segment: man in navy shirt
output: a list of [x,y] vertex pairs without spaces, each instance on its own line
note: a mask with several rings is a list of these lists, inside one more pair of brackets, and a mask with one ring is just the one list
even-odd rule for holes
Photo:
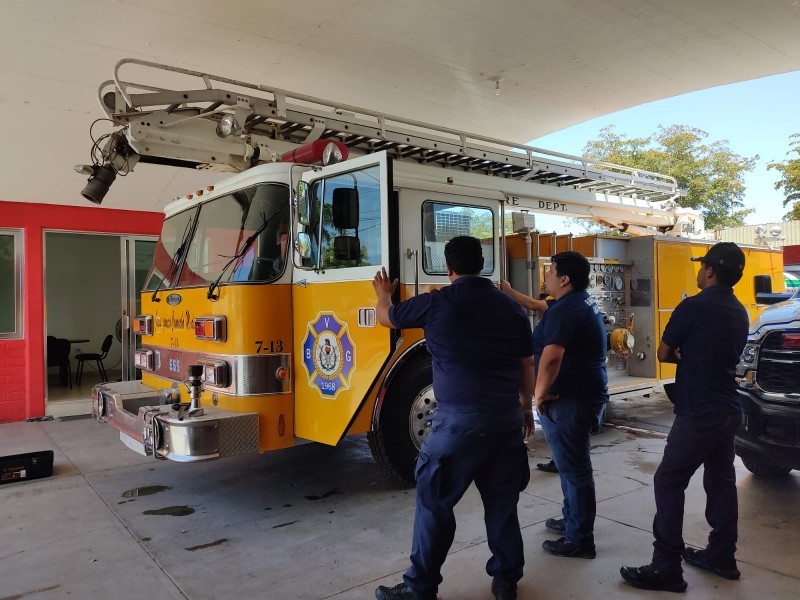
[[551,267],[545,274],[545,289],[557,301],[546,310],[534,332],[534,357],[536,365],[535,401],[540,420],[560,475],[563,494],[562,519],[547,519],[547,530],[562,536],[557,540],[543,542],[543,551],[557,556],[587,558],[595,558],[594,525],[596,510],[595,490],[590,453],[590,434],[608,398],[605,360],[606,348],[606,335],[600,312],[594,300],[586,291],[589,281],[590,267],[587,258],[575,252],[562,252],[552,257]]
[[[713,246],[705,256],[690,259],[701,263],[697,276],[698,295],[684,299],[676,308],[665,329],[657,354],[659,361],[678,363],[673,395],[675,419],[668,437],[663,459],[654,477],[656,511],[653,526],[655,540],[652,563],[641,567],[621,567],[621,575],[625,581],[638,588],[682,592],[688,587],[682,576],[681,556],[687,563],[729,579],[739,579],[735,556],[737,533],[738,507],[734,461],[734,438],[741,421],[741,408],[736,391],[735,368],[747,340],[749,321],[746,310],[733,294],[733,285],[741,279],[745,264],[745,255],[735,243],[723,242]],[[703,484],[707,495],[706,517],[712,529],[707,548],[701,550],[685,547],[682,535],[685,491],[692,476],[702,464],[704,468]]]
[[517,514],[518,495],[527,485],[530,475],[524,438],[532,432],[533,344],[529,321],[519,305],[480,275],[484,263],[479,239],[459,235],[445,245],[445,257],[451,285],[392,306],[391,296],[398,282],[390,281],[384,269],[376,275],[373,284],[378,297],[376,308],[379,324],[396,328],[424,328],[426,344],[432,357],[434,390],[438,406],[430,436],[424,441],[416,465],[416,507],[410,566],[402,583],[392,588],[381,586],[375,591],[377,600],[435,600],[442,579],[440,571],[454,538],[456,524],[453,509],[473,480],[483,500],[488,543],[492,555],[485,568],[492,578],[492,590],[497,600],[514,600],[517,596],[517,581],[522,577],[524,561],[522,539]]

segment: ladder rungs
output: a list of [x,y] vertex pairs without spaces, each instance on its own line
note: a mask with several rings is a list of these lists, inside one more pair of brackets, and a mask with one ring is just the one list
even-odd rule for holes
[[[100,87],[101,106],[116,124],[124,126],[153,112],[165,110],[172,113],[219,121],[223,114],[247,115],[245,122],[240,125],[245,133],[301,143],[319,138],[340,140],[348,146],[367,152],[386,150],[397,160],[414,160],[423,164],[439,164],[444,167],[557,186],[569,186],[598,193],[626,195],[650,201],[672,199],[679,195],[675,179],[662,175],[558,153],[427,124],[353,107],[338,105],[325,100],[207,74],[133,59],[119,61],[115,71],[115,80]],[[120,81],[118,71],[126,63],[200,78],[205,89],[177,91]],[[213,87],[214,82],[248,90],[244,92]],[[107,106],[112,100],[121,106]]]

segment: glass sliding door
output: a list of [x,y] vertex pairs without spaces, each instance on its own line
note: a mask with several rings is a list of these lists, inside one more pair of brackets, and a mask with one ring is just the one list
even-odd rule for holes
[[140,293],[144,286],[146,277],[152,264],[157,237],[153,236],[129,236],[121,238],[122,248],[122,314],[117,326],[116,334],[122,345],[122,380],[135,380],[141,378],[141,373],[134,365],[134,354],[141,344],[141,338],[132,334],[131,329],[132,318],[140,314],[141,302],[141,297]]

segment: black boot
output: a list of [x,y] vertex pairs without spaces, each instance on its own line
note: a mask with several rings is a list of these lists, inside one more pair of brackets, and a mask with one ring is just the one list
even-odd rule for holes
[[564,519],[548,518],[545,523],[545,526],[548,531],[557,535],[564,536],[566,532],[564,521]]
[[684,592],[687,588],[687,584],[680,573],[674,574],[660,571],[650,564],[639,567],[621,567],[620,572],[623,579],[629,584],[640,589],[675,592]]
[[424,596],[415,592],[409,588],[407,584],[404,582],[392,587],[380,586],[376,589],[375,596],[377,600],[436,600],[436,594],[428,596]]
[[549,462],[545,463],[537,463],[536,467],[540,470],[545,472],[552,473],[558,473],[558,469],[555,464],[552,458]]
[[569,542],[563,537],[553,541],[550,540],[543,542],[542,547],[546,553],[562,557],[570,557],[590,559],[594,559],[597,554],[594,543],[581,545]]
[[736,580],[740,578],[740,572],[737,567],[735,558],[725,561],[716,559],[712,559],[707,549],[698,550],[693,548],[687,547],[684,552],[683,557],[686,562],[691,565],[710,572],[727,579]]
[[494,594],[495,600],[517,600],[517,586],[516,582],[512,582],[505,580],[494,578],[492,582],[491,589],[492,593]]

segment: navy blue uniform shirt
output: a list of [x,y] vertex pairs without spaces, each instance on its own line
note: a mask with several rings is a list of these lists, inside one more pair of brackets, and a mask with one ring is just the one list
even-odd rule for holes
[[534,354],[537,365],[545,346],[553,344],[562,346],[565,350],[558,376],[548,392],[567,398],[572,398],[595,402],[604,402],[608,401],[607,384],[607,375],[605,363],[606,347],[606,335],[600,312],[595,300],[584,290],[570,292],[555,302],[543,313],[542,318],[534,331]]
[[533,354],[532,334],[528,317],[518,303],[496,288],[490,280],[475,276],[462,276],[447,287],[414,297],[390,308],[389,317],[395,328],[424,328],[426,343],[433,360],[433,382],[438,408],[442,412],[496,415],[507,415],[510,421],[521,426],[522,418],[519,401],[519,392],[522,376],[520,359]]
[[674,414],[698,416],[736,412],[741,410],[735,379],[735,369],[747,340],[749,321],[747,312],[730,287],[715,285],[703,290],[695,296],[684,299],[675,309],[664,331],[662,341],[672,348],[680,348],[681,358],[677,364]]

